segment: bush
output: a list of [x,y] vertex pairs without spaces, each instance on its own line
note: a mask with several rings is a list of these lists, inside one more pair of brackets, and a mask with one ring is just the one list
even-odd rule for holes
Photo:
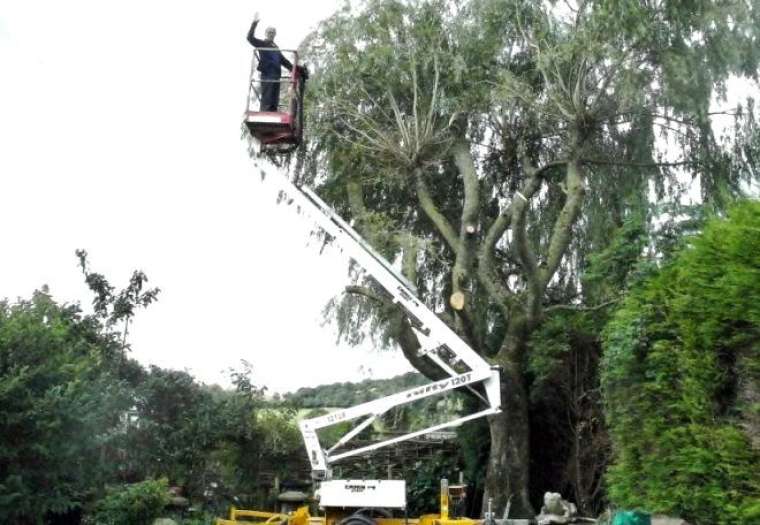
[[614,505],[678,515],[692,523],[728,524],[756,522],[760,495],[760,454],[752,445],[757,429],[748,391],[757,392],[760,373],[760,203],[744,203],[731,210],[728,220],[713,220],[676,258],[649,281],[633,290],[605,330],[602,375],[606,414],[613,443],[614,461],[608,473],[609,496]]
[[90,523],[100,525],[143,525],[148,524],[161,515],[165,507],[170,502],[167,479],[158,480],[148,480],[138,483],[120,486],[116,488],[109,489],[108,494],[96,504],[94,511],[87,521]]

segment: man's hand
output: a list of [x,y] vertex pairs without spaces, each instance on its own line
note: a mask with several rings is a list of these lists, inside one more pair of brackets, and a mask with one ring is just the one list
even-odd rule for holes
[[255,12],[253,17],[253,21],[256,22],[260,21],[260,16],[258,11],[256,12]]

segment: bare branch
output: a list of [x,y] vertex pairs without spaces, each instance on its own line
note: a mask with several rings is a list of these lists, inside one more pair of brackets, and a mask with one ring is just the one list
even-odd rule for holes
[[437,58],[434,57],[434,79],[432,93],[421,98],[416,60],[411,55],[409,62],[412,84],[410,88],[412,101],[411,115],[405,114],[393,92],[386,92],[387,103],[380,103],[372,98],[364,89],[360,88],[368,102],[353,106],[339,102],[335,106],[334,111],[341,125],[348,133],[336,132],[342,139],[367,151],[392,160],[396,164],[403,166],[409,169],[425,163],[432,152],[447,147],[450,142],[448,126],[445,122],[439,122],[438,114],[439,102],[439,71]]
[[463,180],[464,196],[460,221],[459,246],[452,271],[452,293],[460,292],[464,294],[467,299],[463,309],[457,316],[457,328],[472,334],[472,323],[469,312],[469,298],[471,289],[467,285],[474,268],[476,249],[476,238],[475,231],[480,210],[479,185],[477,170],[468,143],[459,140],[454,146],[453,150],[455,163]]
[[613,305],[619,302],[621,298],[616,298],[611,300],[592,306],[566,304],[549,306],[543,309],[545,313],[563,310],[589,312],[603,309]]
[[[513,202],[517,199],[521,199],[521,195],[527,198],[535,192],[531,185],[526,185],[519,195],[515,194],[512,200],[499,215],[488,229],[483,242],[478,256],[479,260],[478,277],[488,292],[500,306],[503,315],[508,316],[509,304],[514,300],[514,294],[497,278],[493,262],[493,258],[498,243],[511,224],[514,211]],[[553,168],[567,164],[568,160],[558,160],[547,163],[539,168],[532,166],[528,160],[523,159],[526,171],[533,180],[537,189],[546,172]],[[523,260],[518,251],[520,265]],[[529,260],[533,257],[527,254]]]
[[580,159],[579,162],[587,164],[621,166],[632,167],[648,168],[663,167],[675,167],[696,165],[697,161],[660,162],[648,163],[642,163],[623,161],[614,161],[599,159]]
[[511,219],[511,206],[507,206],[497,218],[488,230],[479,252],[478,278],[490,295],[498,305],[504,318],[509,318],[510,305],[514,298],[512,293],[498,278],[494,269],[493,258],[498,241],[510,225]]
[[580,212],[585,192],[585,186],[581,164],[577,161],[568,162],[566,179],[567,197],[564,205],[558,216],[549,242],[546,265],[540,272],[541,289],[544,289],[558,268],[571,239],[572,228]]
[[527,177],[520,190],[516,191],[511,204],[512,211],[511,226],[513,234],[513,243],[535,300],[541,295],[541,285],[538,274],[536,258],[527,235],[527,225],[525,220],[529,205],[529,201],[540,187],[542,180],[539,175],[544,171],[536,169],[525,154],[522,160]]
[[[386,308],[396,316],[394,324],[397,331],[395,337],[405,357],[413,367],[429,379],[436,380],[443,378],[445,372],[432,362],[419,354],[420,344],[403,310],[388,298],[381,296],[369,288],[361,286],[346,286],[345,292],[360,295],[377,302],[381,307]],[[441,318],[446,324],[451,325],[451,319]]]
[[451,225],[443,214],[439,210],[434,202],[424,179],[424,175],[422,169],[418,168],[415,171],[416,193],[420,206],[455,254],[459,252],[460,246],[459,238]]
[[568,164],[568,160],[563,159],[549,162],[545,164],[539,168],[530,167],[530,176],[535,177],[539,177],[543,178],[545,172],[553,168],[566,165]]
[[371,300],[384,306],[390,306],[394,303],[387,297],[384,297],[367,287],[355,285],[349,285],[344,288],[345,293],[363,296]]

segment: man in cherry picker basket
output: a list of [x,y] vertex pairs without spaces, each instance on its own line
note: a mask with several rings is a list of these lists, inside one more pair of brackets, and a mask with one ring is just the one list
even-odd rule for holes
[[[259,61],[257,69],[260,73],[261,83],[261,91],[260,112],[278,112],[281,76],[281,68],[283,67],[292,72],[293,64],[278,50],[274,40],[276,33],[275,27],[268,27],[265,31],[265,40],[255,37],[255,31],[260,20],[258,11],[255,15],[247,37],[248,42],[253,46],[259,48]],[[307,74],[305,68],[300,68],[305,79]]]

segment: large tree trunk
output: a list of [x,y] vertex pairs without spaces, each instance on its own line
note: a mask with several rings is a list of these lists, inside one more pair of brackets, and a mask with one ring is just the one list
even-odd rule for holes
[[501,386],[502,412],[489,418],[491,446],[485,485],[484,508],[487,508],[489,498],[492,499],[492,508],[500,519],[507,503],[511,503],[509,517],[532,518],[536,515],[529,499],[529,461],[530,457],[529,440],[530,435],[528,409],[528,396],[519,364],[507,363],[503,365]]

